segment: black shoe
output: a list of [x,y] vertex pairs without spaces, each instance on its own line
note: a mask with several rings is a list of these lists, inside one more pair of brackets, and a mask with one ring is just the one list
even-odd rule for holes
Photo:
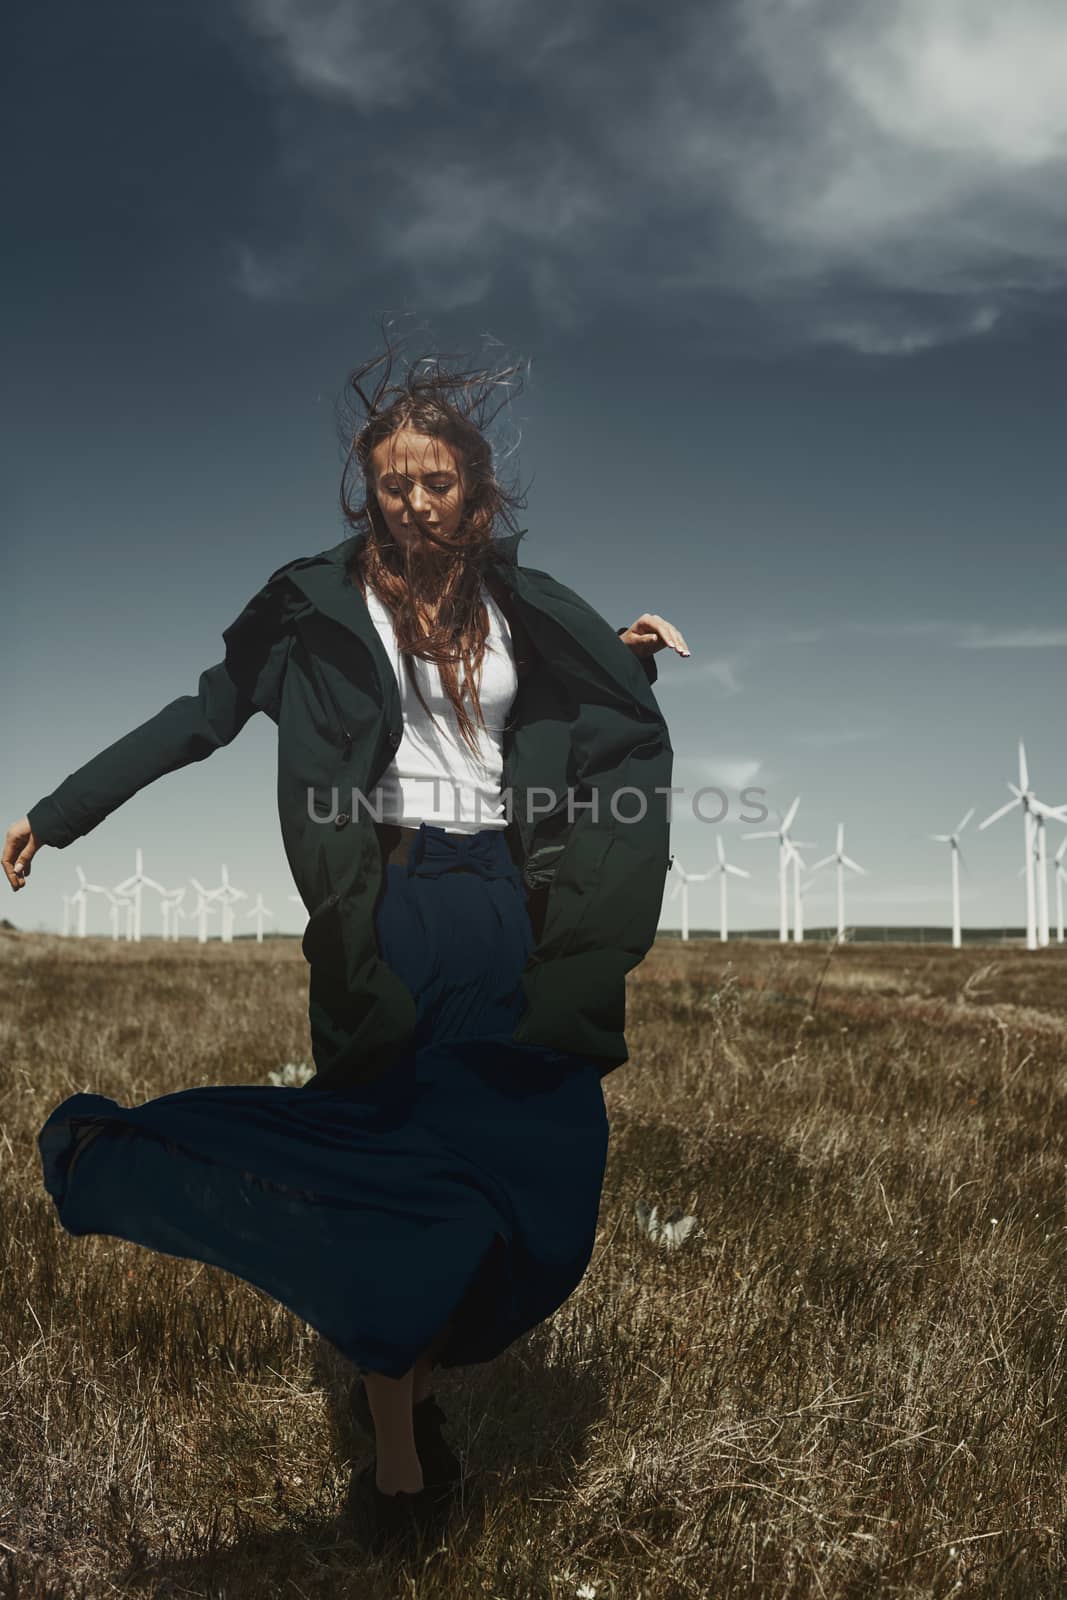
[[399,1491],[390,1495],[379,1489],[376,1482],[376,1463],[371,1463],[353,1472],[348,1491],[346,1509],[350,1521],[362,1531],[362,1542],[373,1555],[413,1550],[425,1535],[435,1532],[438,1505],[428,1488],[415,1492]]
[[461,1475],[460,1463],[441,1432],[447,1421],[446,1415],[432,1394],[413,1407],[413,1430],[416,1447],[422,1467],[425,1487],[437,1500],[447,1499],[456,1487]]
[[[460,1463],[442,1434],[442,1428],[447,1422],[447,1416],[431,1393],[413,1407],[413,1430],[416,1448],[423,1471],[425,1486],[437,1497],[448,1496],[461,1476]],[[352,1418],[370,1437],[374,1437],[374,1425],[362,1379],[357,1377],[350,1391]]]

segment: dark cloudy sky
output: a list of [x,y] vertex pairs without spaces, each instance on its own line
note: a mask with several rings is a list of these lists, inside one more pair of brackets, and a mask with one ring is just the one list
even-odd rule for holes
[[[1021,920],[1021,827],[1013,816],[978,834],[975,823],[1006,799],[1022,735],[1039,795],[1067,801],[1064,409],[1067,333],[1067,14],[1057,0],[743,0],[658,7],[619,0],[415,0],[403,6],[347,0],[219,0],[214,6],[62,0],[9,21],[1,113],[14,166],[6,189],[4,489],[8,754],[1,785],[5,827],[85,760],[183,692],[222,654],[221,632],[276,566],[341,538],[334,407],[349,369],[376,349],[383,314],[422,331],[414,346],[528,363],[524,390],[497,423],[495,444],[529,496],[521,558],[577,589],[616,626],[654,610],[683,628],[693,657],[660,656],[659,700],[672,728],[678,785],[763,786],[771,808],[803,796],[794,832],[828,853],[837,821],[869,878],[849,880],[850,922],[945,922],[948,858],[927,834],[951,828],[972,805],[964,921],[992,925]],[[229,872],[293,929],[300,924],[274,812],[274,728],[261,716],[227,749],[150,787],[68,851],[41,852],[28,889],[4,908],[17,925],[57,927],[76,864],[109,885],[132,871],[135,845],[165,884]],[[774,848],[722,829],[730,858],[754,874],[731,888],[736,927],[775,919]],[[712,863],[715,833],[681,803],[672,833],[675,852],[692,871]],[[832,915],[832,879],[808,896],[809,924]],[[693,892],[695,923],[718,914],[711,886]]]

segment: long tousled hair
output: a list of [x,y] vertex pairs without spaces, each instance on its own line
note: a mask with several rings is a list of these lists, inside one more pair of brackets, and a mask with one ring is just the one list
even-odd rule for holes
[[[476,755],[479,747],[475,725],[463,702],[468,690],[476,720],[485,729],[479,694],[481,670],[489,628],[489,615],[481,596],[481,579],[494,558],[493,536],[500,524],[512,533],[520,532],[514,515],[527,503],[515,487],[507,488],[497,478],[486,430],[501,408],[521,390],[520,365],[468,369],[444,365],[455,357],[424,357],[410,365],[401,383],[391,383],[395,352],[384,327],[385,351],[349,373],[345,393],[357,396],[362,408],[361,422],[345,411],[338,420],[346,455],[340,490],[341,511],[349,527],[360,534],[347,576],[366,592],[372,589],[391,614],[407,679],[432,720],[416,678],[415,657],[438,665],[442,689],[454,707],[461,735]],[[463,476],[465,500],[457,533],[446,541],[430,531],[412,505],[402,478],[401,496],[423,539],[417,552],[392,538],[374,489],[372,450],[402,428],[443,440],[456,452]],[[362,385],[375,368],[383,368],[371,395]],[[429,627],[418,609],[436,607],[437,625]],[[351,492],[356,474],[362,481],[359,499]],[[500,390],[503,398],[490,413],[489,403]],[[462,665],[466,685],[459,684]]]

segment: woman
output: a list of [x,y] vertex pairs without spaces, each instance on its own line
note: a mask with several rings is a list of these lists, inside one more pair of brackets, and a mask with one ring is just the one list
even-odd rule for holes
[[[246,1085],[183,1091],[128,1109],[98,1095],[73,1095],[52,1111],[39,1136],[45,1182],[70,1233],[104,1233],[220,1266],[269,1292],[334,1342],[361,1370],[377,1462],[351,1485],[377,1513],[378,1542],[443,1504],[458,1472],[431,1389],[431,1368],[489,1360],[559,1307],[582,1278],[593,1248],[608,1131],[600,1079],[627,1058],[622,1032],[623,980],[653,940],[667,862],[667,807],[631,819],[615,807],[615,788],[643,799],[669,786],[671,749],[649,682],[658,649],[690,654],[680,632],[650,613],[616,635],[571,591],[513,559],[518,539],[492,537],[517,502],[496,480],[481,413],[491,392],[514,374],[409,373],[405,384],[390,387],[391,351],[385,371],[369,400],[359,382],[381,357],[349,379],[368,416],[351,440],[340,502],[354,538],[278,570],[226,633],[226,660],[202,675],[198,697],[182,697],[75,773],[8,830],[2,864],[17,893],[40,846],[67,847],[148,782],[231,741],[257,708],[279,722],[279,802],[285,849],[310,915],[302,947],[311,967],[309,1007],[317,1093]],[[353,506],[345,489],[353,457],[363,481],[363,504]]]

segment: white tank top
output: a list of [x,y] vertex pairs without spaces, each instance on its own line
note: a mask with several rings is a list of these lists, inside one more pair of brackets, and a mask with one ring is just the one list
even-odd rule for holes
[[489,631],[478,690],[487,729],[480,728],[467,695],[464,703],[472,717],[478,742],[478,758],[461,737],[454,707],[442,689],[438,665],[418,659],[413,662],[420,690],[435,719],[430,721],[409,683],[396,642],[391,613],[372,590],[367,593],[368,608],[400,686],[404,733],[396,754],[368,799],[373,817],[386,822],[415,828],[424,821],[456,833],[472,833],[485,829],[503,829],[508,825],[501,798],[503,729],[518,686],[512,641],[506,619],[483,583],[480,594],[488,609]]

